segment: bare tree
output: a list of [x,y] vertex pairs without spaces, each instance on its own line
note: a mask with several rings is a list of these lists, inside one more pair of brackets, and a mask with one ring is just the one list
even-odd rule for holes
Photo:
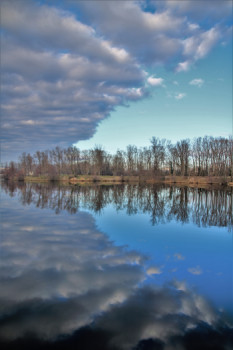
[[187,176],[188,174],[189,159],[190,151],[190,140],[188,139],[184,140],[182,140],[178,142],[177,141],[176,147],[178,154],[179,161],[180,167],[180,172],[182,176]]
[[161,172],[162,168],[162,165],[165,160],[165,140],[160,140],[159,138],[153,137],[152,136],[151,143],[151,149],[153,166],[153,170],[155,175],[157,175]]

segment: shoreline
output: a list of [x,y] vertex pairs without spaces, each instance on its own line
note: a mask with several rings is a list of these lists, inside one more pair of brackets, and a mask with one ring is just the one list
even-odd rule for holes
[[[191,187],[196,186],[216,185],[221,186],[233,187],[233,183],[230,177],[220,177],[210,176],[206,177],[196,176],[159,176],[155,177],[135,176],[103,176],[85,175],[73,176],[63,175],[56,178],[51,178],[47,176],[40,176],[36,177],[32,176],[27,176],[23,179],[21,181],[27,182],[40,183],[44,183],[55,182],[72,185],[85,184],[120,184],[125,183],[136,184],[140,183],[153,184],[184,185]],[[13,179],[13,181],[20,181],[19,179]]]

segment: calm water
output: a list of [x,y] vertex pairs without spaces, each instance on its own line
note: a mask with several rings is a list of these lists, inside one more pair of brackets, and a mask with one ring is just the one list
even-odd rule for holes
[[1,248],[0,327],[1,349],[98,349],[103,350],[132,349],[167,349],[233,349],[233,190],[201,189],[191,189],[175,187],[123,185],[107,186],[60,187],[53,185],[19,184],[2,184],[1,201]]

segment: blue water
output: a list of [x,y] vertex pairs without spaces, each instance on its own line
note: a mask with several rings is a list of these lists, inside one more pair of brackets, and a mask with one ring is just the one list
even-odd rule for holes
[[214,303],[220,309],[224,308],[233,314],[233,240],[232,233],[225,227],[198,227],[191,222],[183,224],[173,220],[168,223],[160,223],[154,226],[151,225],[149,214],[139,213],[130,216],[124,211],[116,213],[115,209],[109,204],[101,215],[94,215],[99,230],[106,233],[111,240],[117,245],[127,245],[128,249],[133,249],[147,256],[146,268],[153,266],[159,267],[160,273],[152,275],[147,282],[153,282],[157,284],[163,284],[168,281],[175,279],[185,281],[191,287],[195,289]]
[[3,184],[1,195],[0,336],[1,348],[20,349],[32,348],[32,343],[38,348],[65,349],[74,347],[82,349],[158,349],[175,348],[193,349],[193,335],[206,350],[213,340],[231,348],[233,340],[233,279],[232,192],[228,190],[208,190],[147,186],[143,187],[131,186],[60,187],[53,185]]

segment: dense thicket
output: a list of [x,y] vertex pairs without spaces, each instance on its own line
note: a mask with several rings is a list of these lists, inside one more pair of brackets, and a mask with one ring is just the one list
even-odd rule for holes
[[55,179],[62,175],[69,175],[73,176],[82,175],[128,175],[151,176],[167,175],[196,176],[233,176],[233,138],[226,139],[221,137],[217,138],[205,136],[197,138],[191,141],[187,139],[179,141],[174,145],[170,141],[153,137],[149,147],[138,148],[137,146],[131,145],[127,146],[126,151],[118,150],[115,154],[111,154],[103,149],[102,146],[96,146],[92,149],[82,151],[75,147],[71,147],[64,149],[57,147],[55,149],[44,151],[36,151],[35,154],[23,153],[20,157],[18,162],[12,162],[4,168],[4,176],[7,178],[14,176],[22,177],[30,175],[37,176],[45,175]]

